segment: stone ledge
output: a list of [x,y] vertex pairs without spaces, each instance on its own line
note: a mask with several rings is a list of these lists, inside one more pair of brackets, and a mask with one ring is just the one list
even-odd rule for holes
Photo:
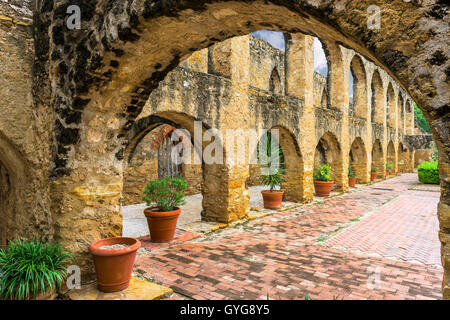
[[128,288],[120,292],[108,293],[103,293],[97,289],[97,284],[95,283],[83,286],[80,290],[75,289],[70,291],[67,295],[70,300],[158,300],[167,297],[173,293],[172,289],[165,287],[156,284],[136,277],[132,277]]

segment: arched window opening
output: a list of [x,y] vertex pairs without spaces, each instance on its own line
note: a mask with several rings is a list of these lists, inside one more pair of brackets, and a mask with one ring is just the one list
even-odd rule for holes
[[323,90],[317,90],[321,95],[320,100],[320,104],[322,108],[326,108],[328,105],[328,91],[329,93],[328,86],[328,60],[322,43],[316,36],[313,43],[314,61],[314,69],[315,75],[318,79],[318,83],[324,84]]
[[395,128],[396,124],[396,118],[395,97],[395,93],[393,87],[391,83],[389,83],[387,92],[386,103],[386,123],[389,127],[394,128]]
[[383,117],[384,115],[383,87],[381,77],[377,69],[372,76],[371,87],[371,116],[372,122],[382,124],[384,121]]
[[354,86],[355,84],[355,80],[353,74],[352,68],[350,68],[349,77],[349,102],[348,113],[349,117],[355,116],[354,115],[355,101],[354,94],[355,90]]
[[276,68],[274,68],[271,74],[269,84],[269,91],[273,93],[279,95],[282,93],[281,90],[281,82],[280,77]]
[[349,116],[358,117],[358,118],[367,119],[367,97],[366,74],[364,65],[362,59],[357,55],[355,55],[352,60],[350,65],[349,78]]

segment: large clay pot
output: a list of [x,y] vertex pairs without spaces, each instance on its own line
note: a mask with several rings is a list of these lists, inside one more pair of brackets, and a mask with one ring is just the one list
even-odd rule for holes
[[377,174],[379,173],[375,172],[370,172],[370,179],[371,181],[375,181],[377,177]]
[[263,199],[264,204],[264,208],[269,209],[277,209],[281,208],[282,204],[282,199],[284,192],[285,191],[276,190],[272,191],[268,190],[261,191],[261,192]]
[[314,180],[314,182],[315,192],[316,196],[324,197],[328,197],[330,195],[332,187],[334,182],[332,181],[328,182],[324,181],[320,181]]
[[[122,237],[116,237],[99,240],[90,245],[89,250],[93,257],[97,278],[98,290],[105,292],[114,292],[126,289],[129,285],[131,275],[135,260],[137,250],[139,249],[141,245],[140,241],[134,238]],[[120,245],[120,244],[127,245],[127,247],[114,249],[101,249],[105,246]]]
[[349,181],[349,187],[353,187],[353,189],[356,185],[357,179],[356,177],[348,177]]
[[157,243],[168,242],[172,240],[174,236],[178,217],[181,213],[181,209],[177,207],[172,211],[164,212],[156,211],[158,208],[150,207],[143,210],[146,217],[148,226],[150,233],[151,241]]

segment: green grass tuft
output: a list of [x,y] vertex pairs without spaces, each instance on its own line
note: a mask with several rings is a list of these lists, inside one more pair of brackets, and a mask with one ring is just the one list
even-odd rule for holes
[[59,288],[63,282],[67,277],[67,272],[66,265],[73,260],[74,255],[63,248],[60,244],[52,243],[46,243],[40,239],[31,241],[19,239],[15,242],[10,241],[7,250],[0,250],[0,298],[7,299],[16,299],[20,300],[34,298],[41,293],[48,292]]

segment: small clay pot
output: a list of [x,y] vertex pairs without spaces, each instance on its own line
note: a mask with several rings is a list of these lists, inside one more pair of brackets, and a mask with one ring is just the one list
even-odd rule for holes
[[261,191],[261,192],[263,199],[264,204],[264,208],[269,209],[277,209],[281,208],[282,204],[282,199],[284,192],[285,191],[276,190],[272,191],[268,190]]
[[390,174],[390,169],[386,169],[386,176],[389,176]]
[[348,177],[349,181],[349,187],[353,187],[353,189],[356,185],[357,179],[356,177]]
[[146,217],[151,239],[152,242],[160,243],[172,241],[175,233],[178,217],[181,213],[181,209],[177,207],[172,211],[165,212],[155,211],[158,209],[154,207],[150,207],[143,210]]
[[370,179],[371,181],[375,181],[377,177],[377,174],[379,173],[375,172],[370,172]]
[[[126,289],[129,285],[131,275],[135,260],[137,250],[139,249],[141,245],[140,241],[134,238],[122,237],[115,237],[99,240],[94,242],[90,245],[89,250],[93,257],[97,279],[98,289],[103,292],[116,292]],[[127,245],[127,247],[115,249],[102,249],[103,246],[117,245],[118,244],[122,244]]]
[[324,197],[328,197],[330,195],[332,187],[334,183],[333,181],[328,182],[324,181],[320,181],[314,180],[314,184],[315,192],[316,196]]

